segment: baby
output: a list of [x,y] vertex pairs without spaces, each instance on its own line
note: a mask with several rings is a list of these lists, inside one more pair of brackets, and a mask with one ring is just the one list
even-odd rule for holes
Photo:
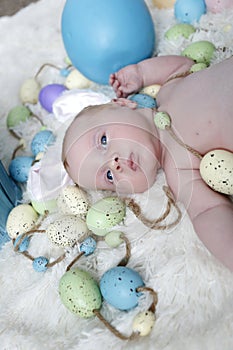
[[142,192],[151,187],[155,181],[157,172],[160,168],[164,170],[167,182],[177,201],[181,201],[185,206],[194,226],[196,233],[209,250],[226,266],[233,271],[233,205],[228,197],[214,191],[205,184],[200,175],[199,169],[200,159],[180,145],[171,135],[168,131],[158,129],[154,122],[155,110],[150,108],[137,108],[137,104],[126,97],[131,94],[140,91],[143,87],[155,84],[162,85],[156,97],[157,103],[157,111],[167,112],[170,116],[173,129],[180,140],[203,155],[209,151],[218,148],[233,151],[233,57],[201,71],[182,77],[188,71],[194,63],[191,59],[179,56],[162,56],[145,60],[137,64],[130,65],[110,75],[110,82],[118,97],[110,103],[104,105],[88,107],[81,111],[71,124],[66,133],[63,145],[63,162],[68,173],[75,183],[84,188],[116,191],[119,195]]

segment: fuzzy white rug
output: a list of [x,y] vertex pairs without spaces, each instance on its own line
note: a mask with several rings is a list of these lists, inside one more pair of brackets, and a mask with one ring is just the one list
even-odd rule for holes
[[[183,217],[181,223],[174,229],[168,232],[147,230],[128,209],[126,219],[120,227],[132,243],[132,256],[128,265],[140,273],[146,285],[158,291],[159,301],[157,309],[157,319],[150,336],[134,341],[123,342],[114,336],[95,318],[81,319],[70,313],[61,303],[58,293],[58,283],[72,257],[78,252],[74,249],[69,251],[65,260],[44,273],[38,273],[34,271],[29,260],[14,252],[11,243],[7,243],[0,252],[0,350],[75,350],[79,349],[92,350],[118,349],[178,350],[182,349],[197,350],[233,350],[233,275],[210,255],[196,236],[187,214],[183,208]],[[1,158],[7,166],[16,141],[8,135],[5,125],[6,115],[10,108],[19,104],[18,92],[23,81],[34,74],[44,62],[48,62],[63,66],[65,55],[60,32],[60,19],[65,0],[41,0],[24,9],[14,16],[0,18],[0,55],[1,59],[0,72],[0,123],[1,131],[0,150]],[[197,27],[197,32],[189,39],[180,39],[177,43],[164,41],[164,32],[175,23],[172,10],[156,10],[151,7],[157,33],[157,52],[163,54],[179,54],[182,48],[192,41],[211,40],[218,49],[212,62],[219,61],[233,54],[233,11],[216,15],[210,14],[203,16]],[[97,280],[108,268],[116,266],[124,253],[124,247],[111,250],[102,242],[91,257],[81,259],[77,265],[89,271]],[[149,192],[134,197],[149,218],[158,217],[164,209],[165,199],[162,189],[164,178],[161,172],[157,182]],[[146,295],[141,298],[138,308],[128,312],[118,311],[104,303],[101,312],[116,328],[126,334],[131,334],[131,325],[134,315],[143,310],[150,304],[150,297]],[[31,254],[36,256],[40,255],[56,256],[61,253],[49,243],[46,237],[35,236],[30,247]],[[43,77],[43,83],[62,81],[56,72],[49,70]],[[24,135],[26,139],[34,128],[38,128],[38,124],[25,128]],[[100,86],[94,86],[95,90],[111,94],[111,91]],[[93,201],[102,197],[100,193],[92,195]],[[175,218],[175,213],[171,213],[169,220]]]

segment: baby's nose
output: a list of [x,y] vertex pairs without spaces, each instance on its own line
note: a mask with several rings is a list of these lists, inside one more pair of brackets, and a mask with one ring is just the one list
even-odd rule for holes
[[114,169],[115,170],[120,172],[122,169],[120,163],[119,157],[117,156],[115,156],[114,158],[113,156],[112,165]]

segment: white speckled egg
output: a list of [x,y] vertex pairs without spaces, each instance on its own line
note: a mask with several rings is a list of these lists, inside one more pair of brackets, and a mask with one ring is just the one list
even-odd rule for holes
[[157,84],[153,84],[155,85],[152,85],[145,87],[141,90],[140,89],[140,93],[148,95],[152,97],[152,98],[156,98],[157,95],[159,91],[161,86]]
[[134,332],[137,333],[139,333],[140,336],[147,336],[151,331],[155,322],[155,315],[153,312],[149,311],[144,311],[146,312],[141,312],[135,316],[132,327]]
[[206,183],[214,190],[229,195],[233,195],[233,153],[225,150],[214,150],[209,152],[205,155],[201,161],[200,166],[200,172],[201,176]]
[[65,247],[67,246],[71,247],[75,245],[81,238],[83,239],[88,233],[88,229],[85,221],[78,217],[71,215],[66,215],[68,216],[63,216],[59,219],[52,223],[47,226],[46,232],[48,236],[52,243],[56,245]]
[[79,71],[75,69],[70,72],[70,73],[67,77],[64,85],[69,89],[76,89],[74,88],[82,89],[89,88],[92,82],[79,72]]
[[87,213],[89,206],[89,204],[85,192],[82,190],[77,186],[75,186],[69,185],[62,190],[57,199],[57,205],[60,210],[61,210],[63,214],[74,215],[85,217]]
[[30,103],[35,104],[38,102],[38,98],[41,87],[37,80],[33,78],[29,78],[23,83],[20,89],[19,95],[22,102],[23,103]]
[[35,225],[39,217],[36,211],[35,211],[31,205],[27,204],[21,204],[12,209],[8,216],[6,225],[6,229],[9,236],[13,239],[17,238],[16,237],[25,233],[32,229]]

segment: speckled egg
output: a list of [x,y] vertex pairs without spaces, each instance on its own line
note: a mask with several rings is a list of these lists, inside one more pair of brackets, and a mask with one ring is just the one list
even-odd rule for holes
[[114,230],[109,232],[105,235],[104,239],[106,243],[109,247],[114,248],[118,247],[124,240],[123,241],[122,236],[124,236],[123,232]]
[[25,80],[20,89],[19,95],[22,102],[23,103],[27,103],[36,104],[38,101],[39,92],[41,88],[40,84],[38,82],[35,78],[30,78],[26,80]]
[[145,312],[141,312],[135,316],[133,323],[132,328],[134,332],[139,334],[141,336],[147,336],[151,331],[154,325],[156,318],[154,313],[150,311],[143,311]]
[[206,8],[205,1],[203,0],[176,0],[174,7],[174,13],[176,18],[179,22],[186,23],[193,23],[199,21],[202,15],[206,13]]
[[93,231],[97,235],[102,236],[106,235],[109,230],[110,229],[121,222],[125,215],[125,206],[124,202],[117,197],[107,197],[98,201],[91,206],[88,210],[86,220],[88,228]]
[[52,113],[53,105],[53,104],[58,97],[67,89],[64,85],[60,84],[50,84],[48,85],[47,85],[40,90],[39,97],[39,101],[41,105],[44,109],[50,113]]
[[203,179],[213,190],[226,194],[233,195],[233,153],[228,151],[218,149],[220,150],[214,150],[209,152],[205,155],[201,161],[200,166],[200,173]]
[[150,96],[146,94],[140,93],[136,94],[135,94],[129,97],[129,100],[133,101],[137,103],[137,108],[155,108],[157,107],[156,100]]
[[24,183],[27,182],[30,169],[34,160],[34,158],[29,156],[20,156],[16,157],[10,162],[9,167],[9,172],[12,178],[16,181],[20,183]]
[[87,212],[89,207],[89,203],[87,199],[87,196],[83,190],[81,190],[78,186],[74,186],[70,185],[64,188],[63,188],[57,199],[57,205],[63,214],[75,215],[83,217],[86,217]]
[[56,245],[65,247],[67,246],[71,247],[75,245],[80,239],[85,237],[88,233],[88,229],[85,221],[78,217],[71,215],[64,215],[52,223],[47,226],[46,232],[48,236],[52,243]]
[[165,8],[169,8],[173,7],[174,4],[176,0],[152,0],[153,5],[159,8],[160,9]]
[[35,156],[41,152],[45,152],[48,146],[52,145],[54,143],[55,139],[55,137],[52,131],[48,130],[41,130],[34,136],[31,142],[31,150],[34,156]]
[[222,11],[233,7],[233,1],[231,0],[205,0],[207,8],[207,10],[211,12],[216,13],[222,12]]
[[71,71],[67,77],[64,84],[68,89],[77,89],[75,88],[82,89],[86,89],[90,87],[92,83],[92,82],[77,70],[75,69]]
[[6,224],[6,229],[9,236],[13,239],[14,239],[26,232],[27,232],[33,228],[36,224],[39,217],[37,213],[32,207],[31,205],[27,204],[21,204],[12,209],[8,216]]
[[208,65],[209,65],[214,53],[216,49],[214,45],[211,42],[207,41],[199,41],[191,44],[187,47],[181,52],[181,55],[190,58],[196,62],[197,63],[204,63]]
[[170,28],[165,34],[166,39],[171,40],[176,40],[181,37],[188,39],[190,35],[194,33],[196,30],[194,26],[190,24],[186,23],[179,23]]
[[148,95],[155,99],[161,87],[162,86],[158,84],[155,84],[147,86],[140,90],[140,93]]
[[21,105],[15,107],[10,110],[7,116],[7,126],[8,128],[12,128],[16,126],[21,122],[25,122],[32,114],[28,107]]
[[190,69],[191,74],[192,73],[197,72],[206,68],[207,68],[207,65],[204,63],[196,63],[195,65],[194,63]]
[[54,199],[50,199],[52,200],[42,201],[33,201],[32,199],[31,203],[33,207],[38,213],[42,215],[45,214],[46,211],[50,212],[50,213],[56,210],[57,209],[56,200]]
[[59,293],[62,303],[73,313],[83,318],[88,318],[94,316],[93,310],[97,309],[98,310],[100,309],[102,302],[100,291],[98,285],[95,280],[91,277],[89,273],[77,268],[70,270],[63,275],[59,283]]
[[141,294],[136,291],[137,288],[143,286],[144,283],[141,277],[136,271],[129,268],[121,266],[117,266],[105,272],[100,281],[100,287],[101,293],[104,299],[111,305],[118,309],[123,310],[128,310],[133,308],[138,305],[138,298]]

